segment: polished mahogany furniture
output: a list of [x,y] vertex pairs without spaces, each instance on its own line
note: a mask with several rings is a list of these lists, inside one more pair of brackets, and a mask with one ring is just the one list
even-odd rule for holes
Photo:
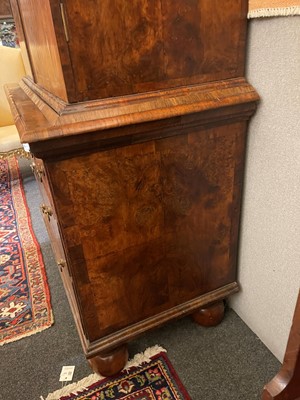
[[22,142],[29,142],[34,159],[33,168],[45,199],[41,208],[86,356],[95,371],[107,376],[122,368],[127,359],[126,343],[133,338],[170,320],[192,313],[198,323],[210,326],[221,321],[224,310],[223,300],[237,290],[237,252],[242,188],[248,120],[255,111],[258,95],[244,78],[247,0],[62,0],[11,0],[22,48],[26,50],[28,76],[20,84],[9,88],[8,96]]
[[282,367],[279,372],[264,388],[262,398],[264,400],[300,400],[300,292],[299,290],[298,298],[295,310],[292,324]]
[[8,0],[1,0],[0,3],[0,18],[5,18],[12,17],[12,13],[10,5],[10,1]]

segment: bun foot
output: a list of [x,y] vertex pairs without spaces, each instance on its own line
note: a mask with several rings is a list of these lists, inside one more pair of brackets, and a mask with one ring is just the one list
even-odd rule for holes
[[102,353],[88,360],[89,363],[93,371],[105,377],[111,376],[116,374],[122,370],[126,364],[128,357],[128,352],[127,345],[123,345],[111,351],[106,353]]
[[215,326],[222,322],[224,315],[225,308],[224,303],[223,301],[219,301],[219,302],[208,305],[194,312],[192,315],[193,320],[200,325],[206,327],[210,327]]

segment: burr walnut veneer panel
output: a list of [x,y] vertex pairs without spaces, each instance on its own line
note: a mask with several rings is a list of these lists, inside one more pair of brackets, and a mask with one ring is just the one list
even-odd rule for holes
[[[83,18],[76,17],[82,13],[83,1],[65,0],[65,14],[68,21],[68,29],[70,56],[76,82],[78,99],[93,99],[141,92],[235,77],[244,75],[240,61],[244,56],[245,29],[240,15],[246,13],[245,2],[240,0],[224,0],[221,6],[219,0],[202,1],[198,0],[133,0],[129,1],[115,0],[88,0],[84,5],[86,11]],[[87,56],[90,63],[81,62]]]
[[237,236],[234,228],[239,217],[239,192],[245,137],[245,123],[237,123],[228,126],[203,130],[196,129],[191,133],[74,158],[58,162],[48,162],[47,168],[63,236],[76,280],[77,289],[84,311],[89,316],[85,320],[89,340],[94,340],[193,299],[203,294],[235,281],[236,247]]

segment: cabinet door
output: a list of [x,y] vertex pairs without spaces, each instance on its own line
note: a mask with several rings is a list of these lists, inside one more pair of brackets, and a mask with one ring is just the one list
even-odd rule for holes
[[18,5],[13,7],[20,16],[21,21],[19,31],[23,29],[34,80],[40,86],[68,103],[139,93],[231,78],[242,76],[244,71],[244,48],[246,29],[247,0],[84,0],[10,0]]
[[64,18],[67,31],[69,51],[77,89],[77,100],[88,100],[137,93],[235,77],[242,75],[244,60],[243,44],[245,36],[247,4],[246,0],[94,0],[63,0]]

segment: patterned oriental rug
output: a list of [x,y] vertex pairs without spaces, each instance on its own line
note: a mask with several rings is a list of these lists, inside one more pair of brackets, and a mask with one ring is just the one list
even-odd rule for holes
[[274,17],[277,16],[287,16],[300,15],[300,0],[249,0],[249,7],[248,18]]
[[[47,400],[147,400],[191,400],[191,399],[167,357],[164,349],[157,346],[148,349],[143,353],[136,355],[133,360],[128,363],[125,370],[118,374],[110,378],[101,378],[95,374],[76,384],[70,385],[47,396]],[[93,380],[97,381],[84,388],[82,386]],[[70,394],[65,395],[66,391]]]
[[13,155],[0,159],[0,345],[18,340],[41,331],[52,325],[53,321],[49,292],[44,265],[40,249],[32,229],[29,211],[27,206],[19,170],[17,158]]

